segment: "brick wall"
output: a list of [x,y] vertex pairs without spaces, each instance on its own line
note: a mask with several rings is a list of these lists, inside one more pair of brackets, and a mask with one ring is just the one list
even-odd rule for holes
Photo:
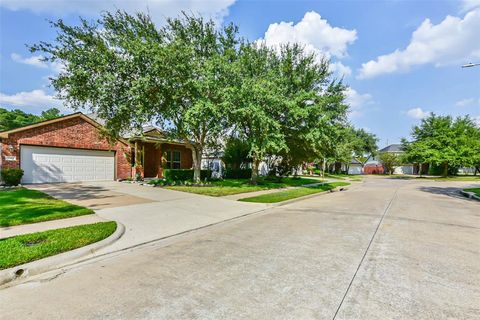
[[[10,134],[8,139],[2,139],[1,143],[2,151],[2,157],[1,162],[3,167],[20,168],[20,145],[29,145],[73,148],[108,151],[115,151],[116,163],[117,179],[123,179],[131,176],[131,167],[129,160],[131,150],[129,146],[120,142],[110,145],[107,139],[101,137],[99,129],[94,126],[80,117],[76,117],[26,130]],[[17,161],[5,161],[5,156],[15,156]],[[13,151],[10,147],[13,146]]]
[[161,145],[162,153],[162,155],[165,151],[170,150],[180,151],[181,155],[181,169],[191,169],[193,164],[192,150],[182,145],[168,144],[166,143]]

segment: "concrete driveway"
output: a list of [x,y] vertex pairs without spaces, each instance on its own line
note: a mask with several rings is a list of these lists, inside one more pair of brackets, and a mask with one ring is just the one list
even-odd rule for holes
[[468,184],[441,183],[384,179],[366,179],[365,183],[351,187],[349,191],[324,195],[252,215],[120,254],[107,256],[34,279],[27,283],[0,291],[0,314],[5,319],[291,319],[477,319],[480,312],[480,203],[459,197],[455,190]]
[[260,204],[239,202],[231,200],[151,187],[142,186],[135,184],[112,182],[91,182],[87,183],[36,185],[31,187],[47,193],[59,199],[94,209],[97,215],[104,219],[117,221],[125,225],[126,230],[124,236],[111,245],[95,253],[99,255],[128,248],[152,241],[224,221],[264,210],[268,205]]

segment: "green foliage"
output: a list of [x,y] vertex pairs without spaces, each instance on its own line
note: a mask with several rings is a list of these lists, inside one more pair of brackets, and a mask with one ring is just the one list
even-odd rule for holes
[[41,121],[53,119],[63,116],[60,112],[60,110],[56,108],[52,108],[41,112],[41,116],[39,117],[43,120]]
[[12,168],[6,168],[1,170],[0,175],[1,179],[5,182],[6,185],[11,186],[17,186],[21,181],[22,176],[23,178],[24,172],[22,169]]
[[444,176],[457,172],[455,168],[462,166],[477,166],[480,162],[480,129],[468,116],[464,117],[459,117],[455,119],[450,116],[438,116],[432,113],[428,118],[422,120],[421,124],[413,127],[411,135],[413,141],[402,140],[403,147],[406,152],[406,158],[412,162],[417,163],[430,163],[433,171],[437,166],[442,167],[440,173]]
[[[194,170],[192,169],[164,169],[163,173],[165,180],[170,181],[192,181],[194,177]],[[200,180],[204,181],[210,179],[212,174],[212,170],[201,170]]]
[[195,151],[193,159],[196,181],[199,177],[202,152],[205,145],[212,142],[225,128],[224,103],[224,91],[228,84],[230,77],[225,68],[235,58],[235,48],[238,42],[237,28],[232,25],[217,27],[213,21],[186,14],[179,18],[167,19],[166,24],[157,28],[147,14],[131,15],[122,11],[104,12],[98,22],[91,22],[81,18],[81,26],[71,27],[60,20],[51,24],[58,30],[55,42],[38,44],[31,47],[32,52],[39,51],[52,61],[59,60],[66,62],[66,69],[52,80],[52,84],[63,99],[76,109],[88,106],[103,119],[110,135],[117,137],[133,128],[140,129],[145,122],[156,122],[170,136],[187,141]]
[[390,152],[382,152],[384,153],[380,153],[379,157],[380,161],[385,168],[386,172],[390,173],[388,174],[393,174],[395,167],[400,165],[401,163],[400,158],[397,154]]
[[378,148],[377,144],[378,140],[374,134],[368,132],[363,129],[359,129],[354,131],[354,136],[353,140],[354,144],[354,158],[358,161],[364,166],[367,161],[372,157],[375,156]]
[[252,173],[252,169],[229,169],[227,168],[225,172],[225,178],[230,179],[247,179],[251,177]]
[[14,129],[20,127],[26,126],[32,124],[42,121],[52,119],[61,116],[60,112],[57,108],[52,108],[42,112],[40,116],[35,115],[26,113],[20,109],[8,110],[0,107],[0,131],[4,131]]
[[29,234],[3,239],[0,242],[0,270],[12,267],[43,258],[88,245],[106,238],[112,234],[116,229],[116,222],[111,221],[71,227]]
[[34,223],[85,215],[94,213],[93,210],[72,204],[59,200],[39,191],[21,188],[17,189],[0,191],[0,227],[13,226],[23,224]]
[[227,140],[224,151],[224,155],[222,159],[228,169],[237,170],[251,162],[251,158],[249,156],[250,146],[245,142],[238,138],[232,137]]

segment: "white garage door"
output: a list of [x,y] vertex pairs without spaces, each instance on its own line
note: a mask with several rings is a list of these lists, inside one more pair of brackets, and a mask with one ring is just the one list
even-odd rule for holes
[[74,149],[30,146],[21,146],[21,168],[24,170],[23,183],[40,183],[63,182],[95,181],[100,180],[114,180],[115,167],[114,152]]

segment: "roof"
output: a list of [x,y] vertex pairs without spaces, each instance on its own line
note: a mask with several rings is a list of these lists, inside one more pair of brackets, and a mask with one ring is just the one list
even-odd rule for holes
[[[48,120],[43,121],[29,125],[9,130],[0,132],[0,138],[8,138],[10,134],[11,134],[28,130],[33,129],[38,127],[55,123],[62,121],[76,118],[80,118],[97,128],[103,128],[103,125],[98,122],[90,117],[86,115],[81,112],[77,112],[75,113]],[[117,139],[127,145],[129,143],[123,139]]]
[[379,152],[404,152],[401,144],[392,144],[384,148],[379,150]]

